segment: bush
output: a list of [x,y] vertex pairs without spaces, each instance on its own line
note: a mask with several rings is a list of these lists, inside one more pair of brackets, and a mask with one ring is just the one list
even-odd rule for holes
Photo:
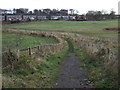
[[28,17],[26,20],[26,22],[30,22],[32,20]]

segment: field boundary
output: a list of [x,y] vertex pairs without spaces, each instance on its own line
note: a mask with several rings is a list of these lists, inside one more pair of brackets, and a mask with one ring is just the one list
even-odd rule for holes
[[[40,31],[34,31],[20,30],[8,29],[4,29],[6,30],[2,30],[2,32],[14,33],[28,35],[34,35],[50,38],[52,38],[58,41],[58,43],[54,44],[50,44],[40,45],[33,47],[29,47],[24,49],[20,49],[12,51],[9,51],[13,53],[14,53],[17,59],[18,61],[19,59],[21,54],[27,56],[25,55],[30,56],[34,58],[36,57],[36,55],[40,57],[46,56],[57,52],[63,49],[65,42],[65,41],[56,35],[54,34],[56,33],[52,33]],[[3,60],[2,58],[3,63],[3,67],[9,66],[8,65],[8,63],[6,63],[6,60],[8,60],[8,57],[5,56],[8,54],[5,54],[9,52],[4,52],[3,54],[2,52]]]
[[89,55],[94,56],[98,58],[103,61],[104,65],[104,70],[105,72],[109,72],[114,76],[116,75],[117,77],[118,73],[118,49],[120,45],[119,46],[118,40],[115,40],[111,38],[107,38],[105,39],[98,37],[91,37],[83,35],[70,33],[62,33],[64,38],[64,36],[68,37],[75,42],[76,46],[76,48],[81,48],[86,51]]

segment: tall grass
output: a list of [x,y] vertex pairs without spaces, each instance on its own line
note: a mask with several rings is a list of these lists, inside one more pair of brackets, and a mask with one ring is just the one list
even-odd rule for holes
[[27,56],[25,57],[26,56],[21,56],[20,59],[14,69],[15,70],[8,69],[4,69],[3,72],[3,87],[6,88],[50,88],[55,84],[55,80],[56,80],[58,75],[60,71],[60,66],[62,62],[66,56],[67,52],[68,52],[68,48],[66,44],[64,48],[64,49],[56,53],[49,56],[46,56],[42,58],[40,58],[33,60]]
[[[84,64],[84,65],[80,67],[84,67],[87,68],[88,72],[87,71],[88,75],[88,80],[92,82],[93,82],[93,87],[98,88],[118,88],[118,75],[116,68],[115,69],[116,71],[111,71],[114,70],[114,67],[112,66],[107,66],[105,65],[106,59],[107,58],[96,56],[98,55],[91,55],[85,50],[83,49],[85,48],[79,48],[74,41],[72,41],[74,45],[75,49],[74,50],[75,53],[80,59]],[[104,70],[107,69],[109,70]]]

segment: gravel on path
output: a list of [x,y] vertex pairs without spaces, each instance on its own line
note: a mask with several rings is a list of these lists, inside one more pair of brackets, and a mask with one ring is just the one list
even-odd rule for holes
[[60,76],[59,76],[57,81],[56,82],[55,86],[52,87],[55,88],[90,88],[92,87],[92,83],[90,81],[86,81],[87,76],[86,71],[86,69],[82,67],[79,67],[84,64],[79,60],[79,59],[76,55],[75,57],[75,53],[70,52],[68,55],[68,58],[65,60],[64,61],[61,66],[61,72]]

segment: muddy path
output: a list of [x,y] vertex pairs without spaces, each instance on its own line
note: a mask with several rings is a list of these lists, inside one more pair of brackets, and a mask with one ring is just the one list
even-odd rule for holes
[[83,64],[75,54],[74,52],[74,48],[72,44],[69,40],[67,40],[69,47],[69,51],[68,56],[61,65],[61,73],[58,78],[58,81],[57,79],[55,86],[54,84],[53,88],[91,88],[92,86],[90,82],[86,81],[87,76],[87,72],[86,74],[87,70],[85,68],[81,67]]

